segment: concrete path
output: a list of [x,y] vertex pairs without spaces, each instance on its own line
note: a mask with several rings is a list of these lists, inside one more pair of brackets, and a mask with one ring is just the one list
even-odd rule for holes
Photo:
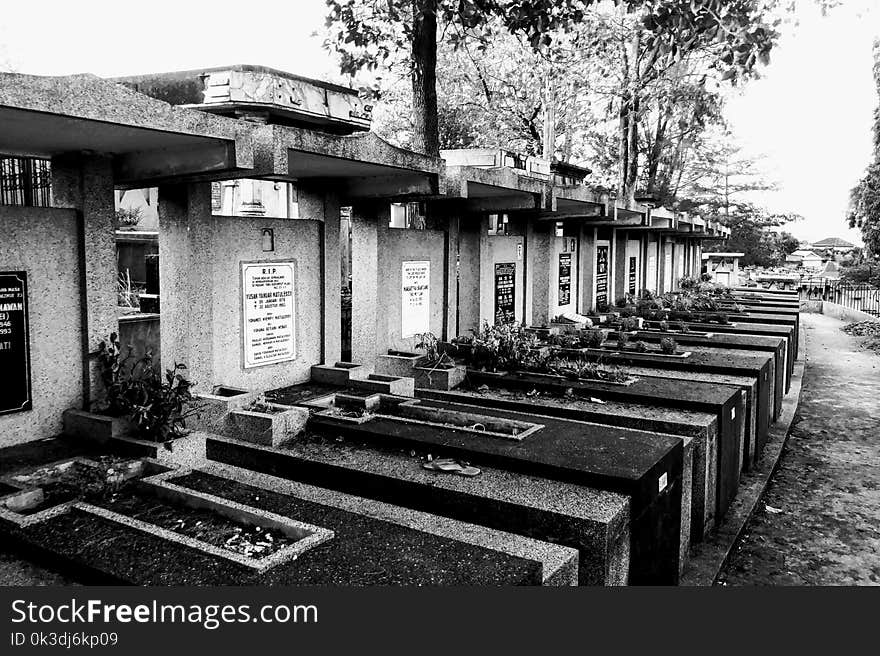
[[716,582],[727,585],[880,585],[880,356],[859,349],[857,339],[843,334],[841,321],[819,314],[802,314],[806,335],[807,360],[800,406],[778,468],[743,534],[743,538]]

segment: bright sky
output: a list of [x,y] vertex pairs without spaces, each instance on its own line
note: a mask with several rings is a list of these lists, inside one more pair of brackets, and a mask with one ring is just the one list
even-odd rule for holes
[[[780,188],[763,199],[772,210],[799,212],[806,220],[787,227],[799,237],[814,240],[837,235],[860,243],[857,231],[848,231],[843,220],[849,189],[855,185],[870,160],[872,115],[878,101],[872,78],[872,39],[880,35],[880,9],[878,0],[848,0],[824,18],[806,0],[802,0],[799,25],[788,29],[762,79],[749,85],[742,95],[730,101],[728,113],[733,129],[750,153],[767,155],[766,167]],[[239,63],[261,64],[313,77],[340,80],[332,61],[312,33],[323,25],[324,0],[264,0],[252,4],[222,0],[155,0],[137,5],[108,0],[43,0],[23,3],[5,2],[0,18],[0,67],[24,73],[54,75],[86,72],[108,76],[187,69]]]

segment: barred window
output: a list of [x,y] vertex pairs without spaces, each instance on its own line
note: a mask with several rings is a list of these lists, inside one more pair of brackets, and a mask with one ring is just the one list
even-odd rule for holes
[[30,206],[50,206],[50,189],[51,183],[50,164],[48,160],[33,158],[0,156],[0,204],[7,205]]

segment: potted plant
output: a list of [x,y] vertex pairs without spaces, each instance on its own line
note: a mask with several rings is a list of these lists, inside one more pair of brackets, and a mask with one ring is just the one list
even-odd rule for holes
[[466,367],[457,365],[453,359],[444,351],[439,348],[439,342],[433,333],[427,332],[416,336],[417,341],[416,348],[425,350],[425,357],[414,368],[412,374],[415,380],[415,387],[448,390],[453,389],[463,382],[466,371]]
[[187,367],[181,363],[176,363],[162,374],[155,365],[150,351],[131,365],[131,347],[125,357],[121,357],[121,347],[116,333],[111,333],[109,339],[99,343],[97,360],[105,393],[103,398],[92,406],[92,413],[70,410],[64,413],[65,433],[102,442],[115,438],[130,436],[165,445],[169,450],[171,442],[187,433],[186,420],[198,412],[191,390],[192,384],[183,374]]

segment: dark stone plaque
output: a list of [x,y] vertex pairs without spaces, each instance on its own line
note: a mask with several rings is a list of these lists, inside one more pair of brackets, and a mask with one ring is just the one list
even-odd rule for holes
[[562,306],[570,304],[571,300],[571,253],[561,253],[559,257],[558,297],[558,305]]
[[13,413],[32,409],[28,314],[27,303],[27,276],[24,271],[0,272],[0,373],[0,414]]
[[495,318],[496,322],[503,323],[515,321],[515,289],[516,267],[515,263],[495,263]]

